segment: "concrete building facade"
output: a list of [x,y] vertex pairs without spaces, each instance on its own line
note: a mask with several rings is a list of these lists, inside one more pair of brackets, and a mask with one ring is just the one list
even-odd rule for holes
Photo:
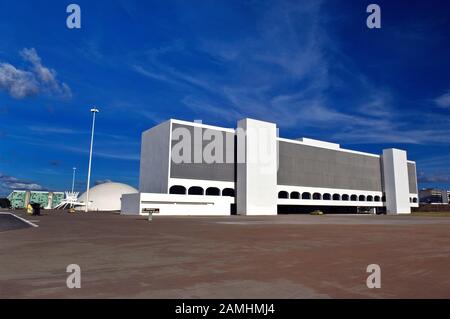
[[429,188],[425,189],[421,189],[419,192],[419,199],[420,203],[429,204],[449,204],[450,198],[450,191],[446,190],[439,189],[433,188]]
[[279,213],[307,212],[316,208],[332,212],[355,212],[360,208],[383,211],[389,214],[409,214],[412,207],[418,207],[416,162],[408,160],[406,151],[395,149],[385,149],[382,154],[374,154],[344,149],[338,144],[305,138],[297,139],[279,138],[276,124],[250,119],[244,119],[238,122],[235,129],[206,125],[202,123],[181,121],[172,119],[142,133],[139,193],[122,196],[122,214],[145,214],[144,210],[153,209],[163,215],[227,215],[236,213],[242,215],[275,215]]
[[35,191],[26,190],[13,190],[7,197],[10,201],[12,209],[21,209],[25,208],[30,204],[35,203],[40,204],[41,208],[46,209],[51,209],[55,207],[62,201],[64,197],[64,193],[62,192]]

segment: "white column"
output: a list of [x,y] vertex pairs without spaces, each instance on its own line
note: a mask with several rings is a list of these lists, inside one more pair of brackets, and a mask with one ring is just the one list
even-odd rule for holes
[[277,139],[277,130],[275,124],[251,119],[244,119],[238,122],[238,127],[236,131],[237,137],[237,174],[236,197],[237,213],[241,215],[277,215],[277,172],[278,164]]
[[387,214],[408,214],[411,212],[409,198],[409,187],[407,163],[407,156],[406,151],[395,149],[385,149],[382,156],[383,162],[384,189],[386,198],[386,206]]

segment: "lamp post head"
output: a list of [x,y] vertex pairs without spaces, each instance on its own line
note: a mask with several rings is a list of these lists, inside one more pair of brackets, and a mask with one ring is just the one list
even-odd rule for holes
[[90,111],[93,113],[97,113],[100,111],[96,108],[92,108]]

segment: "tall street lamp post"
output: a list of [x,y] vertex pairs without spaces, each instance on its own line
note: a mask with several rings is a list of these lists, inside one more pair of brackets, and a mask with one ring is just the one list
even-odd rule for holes
[[88,169],[87,186],[86,195],[85,212],[88,212],[89,208],[89,193],[90,183],[91,167],[92,157],[93,145],[94,135],[95,121],[96,113],[100,112],[97,108],[93,108],[89,111],[91,111],[93,115],[92,123],[91,138],[90,148],[89,161]]
[[76,167],[73,167],[73,171],[72,186],[71,193],[72,193],[74,192],[74,188],[75,176]]

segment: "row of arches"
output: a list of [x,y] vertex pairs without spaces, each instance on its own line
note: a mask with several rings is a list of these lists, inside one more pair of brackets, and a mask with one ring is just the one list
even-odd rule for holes
[[172,185],[169,190],[169,194],[196,195],[219,196],[226,196],[235,197],[235,193],[234,189],[230,188],[225,188],[221,190],[219,188],[215,187],[209,187],[205,189],[199,186],[194,186],[187,188],[181,185]]
[[[283,199],[294,199],[317,200],[353,201],[382,202],[386,202],[385,196],[373,195],[369,195],[343,194],[320,193],[316,192],[315,193],[305,192],[301,193],[296,191],[290,193],[286,191],[280,191],[278,194],[278,198]],[[226,196],[235,197],[235,190],[232,188],[225,188],[221,190],[216,187],[209,187],[205,189],[199,186],[192,186],[188,188],[181,185],[172,185],[169,190],[169,194],[197,195],[216,196]],[[417,203],[417,197],[409,197],[410,203]]]
[[380,202],[385,202],[385,196],[373,195],[362,195],[350,194],[352,195],[346,194],[340,194],[334,193],[336,194],[327,193],[321,194],[323,193],[313,193],[305,192],[301,193],[296,191],[289,193],[286,191],[280,191],[278,194],[278,198],[283,199],[290,199],[323,200],[331,200],[340,201],[338,200],[347,201],[357,201]]

